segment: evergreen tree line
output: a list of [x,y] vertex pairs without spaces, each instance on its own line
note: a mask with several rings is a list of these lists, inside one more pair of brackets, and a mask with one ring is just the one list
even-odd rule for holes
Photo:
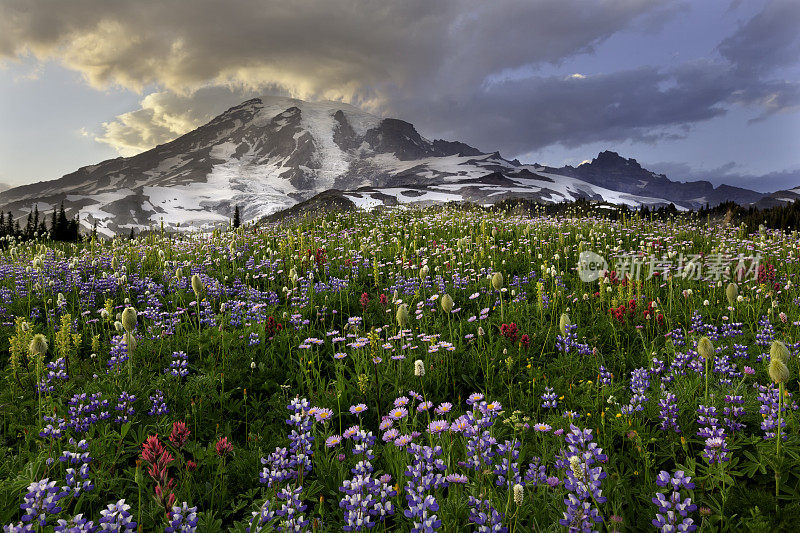
[[5,213],[0,210],[0,237],[12,236],[19,240],[28,240],[36,238],[44,238],[59,241],[77,241],[79,237],[79,225],[77,216],[72,219],[68,219],[62,202],[59,210],[53,209],[49,229],[45,221],[45,217],[40,215],[37,204],[29,213],[24,228],[20,223],[20,219],[15,220],[12,212]]
[[744,224],[748,232],[756,232],[761,225],[771,229],[794,230],[800,229],[800,200],[796,200],[792,203],[776,206],[764,209],[759,209],[754,206],[742,207],[730,201],[711,208],[707,206],[697,212],[701,218],[715,218],[724,217],[733,224]]

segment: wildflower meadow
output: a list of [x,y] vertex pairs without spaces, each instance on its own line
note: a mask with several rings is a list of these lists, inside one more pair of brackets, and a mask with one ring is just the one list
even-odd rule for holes
[[[795,232],[762,228],[755,232],[682,214],[655,219],[638,215],[530,215],[454,207],[327,214],[274,224],[203,233],[168,234],[157,230],[136,238],[90,239],[77,243],[5,239],[0,254],[0,347],[3,351],[0,397],[0,522],[6,532],[183,531],[393,531],[397,532],[658,531],[795,531],[800,517],[800,428],[797,408],[800,340],[800,242]],[[588,251],[609,263],[587,281],[579,261]]]

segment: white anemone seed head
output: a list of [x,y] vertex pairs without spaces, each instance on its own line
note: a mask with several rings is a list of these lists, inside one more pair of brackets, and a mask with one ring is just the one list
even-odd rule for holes
[[452,298],[449,294],[445,294],[441,300],[441,307],[445,313],[450,313],[454,305],[454,302]]
[[770,349],[770,360],[778,359],[785,365],[788,361],[790,357],[790,352],[786,345],[780,341],[776,340],[772,342]]
[[408,307],[406,303],[399,305],[396,315],[396,319],[399,327],[403,327],[407,326],[409,321],[409,316]]
[[768,368],[768,373],[772,381],[777,384],[786,383],[789,379],[789,372],[788,368],[784,362],[778,358],[772,358]]
[[707,336],[703,336],[698,342],[697,349],[698,354],[705,359],[709,360],[713,358],[715,354],[715,349],[711,341]]
[[33,355],[43,355],[47,352],[48,346],[46,337],[42,334],[35,334],[32,339],[29,346],[29,352]]
[[493,274],[491,281],[492,285],[495,290],[500,290],[503,286],[503,277],[502,273],[498,272],[497,272]]
[[198,297],[203,290],[203,283],[198,274],[194,274],[191,279],[191,285],[194,292]]
[[569,315],[566,313],[562,313],[560,317],[559,324],[559,328],[563,337],[566,338],[569,326],[572,326]]
[[121,320],[122,325],[126,332],[131,332],[136,328],[137,320],[137,311],[132,307],[126,307],[122,313]]
[[737,301],[739,291],[737,283],[730,282],[726,289],[726,297],[728,301],[730,306],[733,307]]

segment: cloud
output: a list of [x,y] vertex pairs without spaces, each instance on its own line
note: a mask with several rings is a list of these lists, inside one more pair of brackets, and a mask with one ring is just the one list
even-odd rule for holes
[[[714,118],[725,113],[723,105],[735,89],[726,76],[724,67],[709,62],[697,62],[666,71],[651,67],[643,67],[606,74],[577,77],[551,76],[509,80],[474,93],[461,102],[445,101],[427,104],[423,110],[415,100],[399,100],[394,104],[400,116],[411,116],[420,127],[444,136],[456,136],[485,150],[502,149],[505,154],[515,156],[556,143],[571,148],[598,141],[612,142],[629,140],[650,143],[660,140],[685,136],[686,125]],[[448,124],[448,130],[436,129],[439,124]]]
[[678,181],[692,181],[705,180],[717,185],[725,184],[737,186],[763,192],[771,192],[790,189],[800,186],[800,168],[792,169],[786,169],[765,174],[755,174],[742,171],[740,165],[732,161],[712,169],[698,169],[684,163],[666,162],[642,164],[653,172],[665,174],[668,178]]
[[[467,141],[481,148],[517,155],[555,144],[571,147],[598,141],[652,142],[686,136],[693,124],[721,116],[733,105],[751,106],[759,113],[756,120],[800,107],[800,84],[776,76],[775,71],[797,63],[797,2],[790,0],[774,0],[719,45],[719,57],[664,68],[626,66],[612,72],[541,76],[544,65],[559,67],[577,55],[594,53],[607,39],[626,31],[650,32],[687,10],[688,2],[675,0],[455,0],[384,2],[373,0],[227,0],[109,2],[105,0],[76,0],[53,7],[53,0],[0,0],[0,60],[27,57],[56,61],[82,74],[93,87],[121,86],[146,93],[139,108],[104,123],[97,139],[126,156],[175,138],[256,93],[285,94],[301,98],[340,100],[415,123],[424,133]],[[523,72],[527,77],[502,75]]]
[[0,21],[0,56],[12,57],[24,54],[56,59],[82,73],[95,88],[115,84],[140,90],[153,83],[176,92],[191,91],[210,82],[239,84],[250,87],[277,85],[300,97],[371,99],[387,86],[399,88],[424,82],[477,83],[494,70],[544,62],[556,63],[574,54],[593,50],[597,44],[663,3],[655,0],[608,0],[597,2],[546,0],[531,2],[524,0],[410,0],[378,3],[372,0],[272,0],[255,3],[249,0],[195,0],[191,2],[78,0],[61,4],[54,10],[51,0],[2,0],[4,17]]
[[110,122],[103,123],[103,134],[94,139],[105,144],[114,148],[120,155],[130,156],[171,140],[209,121],[222,110],[237,105],[254,94],[244,90],[235,90],[230,88],[213,86],[200,89],[189,95],[181,95],[168,91],[155,92],[148,95],[142,100],[140,109],[120,115]]
[[764,75],[772,73],[776,68],[796,65],[800,56],[800,4],[795,0],[773,0],[768,2],[764,9],[745,23],[733,34],[722,41],[718,47],[719,52],[741,71],[748,74]]

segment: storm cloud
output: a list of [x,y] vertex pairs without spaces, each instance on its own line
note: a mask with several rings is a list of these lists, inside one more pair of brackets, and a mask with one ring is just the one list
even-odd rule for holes
[[569,1],[565,0],[407,0],[399,3],[376,0],[211,1],[173,2],[141,0],[135,2],[19,0],[0,0],[0,58],[32,57],[56,61],[80,73],[94,88],[125,87],[142,92],[141,108],[107,121],[96,138],[126,156],[172,139],[256,93],[285,94],[301,98],[342,100],[385,116],[393,116],[414,122],[423,132],[463,140],[486,150],[500,149],[511,156],[555,144],[571,147],[598,141],[654,142],[683,136],[694,124],[721,116],[734,105],[753,107],[758,119],[799,107],[799,84],[775,72],[797,66],[799,4],[791,0],[774,0],[719,43],[716,56],[667,66],[620,66],[612,71],[576,76],[541,75],[542,67],[556,67],[580,54],[590,54],[619,32],[651,30],[686,7],[685,2],[646,0]]

